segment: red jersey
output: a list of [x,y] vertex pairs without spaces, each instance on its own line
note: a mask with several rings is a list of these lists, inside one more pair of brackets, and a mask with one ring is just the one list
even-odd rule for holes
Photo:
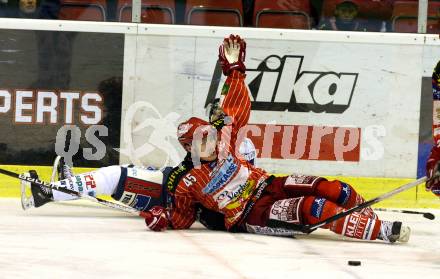
[[433,102],[433,119],[432,132],[434,144],[427,162],[427,169],[431,169],[440,158],[440,75],[439,70],[440,61],[434,70],[432,77]]
[[436,72],[437,68],[433,73],[432,78],[433,102],[433,122],[432,131],[434,143],[435,146],[439,147],[440,145],[440,77],[439,73]]
[[199,203],[211,210],[223,213],[225,217],[225,225],[228,229],[238,222],[246,206],[258,188],[269,176],[264,170],[255,167],[246,161],[237,157],[236,147],[241,143],[236,144],[239,129],[248,123],[251,106],[248,89],[244,81],[245,75],[237,71],[233,71],[226,81],[222,94],[225,95],[221,106],[226,115],[224,121],[226,125],[221,128],[221,136],[218,145],[218,155],[216,160],[211,162],[202,162],[196,166],[192,165],[190,153],[182,164],[171,174],[167,184],[173,204],[170,209],[170,224],[175,229],[185,229],[190,227],[195,220],[195,204]]

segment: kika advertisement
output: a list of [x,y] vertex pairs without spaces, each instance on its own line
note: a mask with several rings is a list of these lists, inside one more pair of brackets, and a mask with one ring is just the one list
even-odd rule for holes
[[[287,173],[294,171],[318,175],[339,175],[389,177],[414,177],[416,173],[418,141],[419,113],[421,85],[421,61],[422,49],[409,45],[378,44],[372,43],[339,43],[315,41],[248,39],[246,57],[246,82],[249,88],[252,106],[249,124],[240,132],[255,143],[259,165],[272,172]],[[143,35],[125,45],[127,49],[136,48],[137,52],[127,52],[125,66],[136,69],[131,74],[140,78],[132,85],[127,85],[124,97],[135,103],[146,102],[143,110],[124,118],[144,124],[131,139],[123,130],[121,144],[128,150],[141,150],[142,140],[154,138],[146,119],[166,122],[168,127],[177,127],[178,123],[192,116],[207,119],[207,111],[211,102],[220,95],[225,79],[217,62],[218,38]],[[177,163],[183,152],[174,137],[164,130],[161,142],[168,142],[168,149],[151,151],[141,162],[162,165],[164,161]],[[398,56],[403,52],[408,54],[408,60],[404,62]],[[127,102],[124,109],[129,111],[133,106]],[[128,162],[128,156],[121,159]]]

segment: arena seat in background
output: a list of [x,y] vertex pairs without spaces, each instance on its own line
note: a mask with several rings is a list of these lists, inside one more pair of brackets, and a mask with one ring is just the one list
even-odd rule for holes
[[106,21],[106,0],[62,0],[58,19],[67,20],[73,20],[96,21]]
[[222,26],[243,26],[243,9],[241,0],[230,0],[226,1],[210,0],[186,0],[186,6],[185,13],[186,17],[185,22],[191,25],[199,25]]
[[[391,18],[393,7],[394,0],[383,0],[379,1],[371,0],[350,0],[354,3],[359,7],[359,12],[358,17],[365,22],[369,28],[369,31],[379,31],[381,27],[382,21],[389,21]],[[339,3],[344,2],[344,0],[326,0],[323,4],[321,15],[321,18],[328,18],[334,16],[334,11],[336,7]]]
[[[359,12],[360,16],[366,18],[381,19],[386,20],[390,18],[392,14],[394,0],[383,0],[379,1],[369,0],[349,0],[356,4],[359,8]],[[323,4],[321,16],[326,17],[332,17],[337,4],[346,1],[344,0],[325,0]]]
[[309,1],[299,0],[288,0],[283,2],[271,0],[255,0],[255,3],[253,17],[254,27],[280,28],[301,29],[311,29],[309,13],[310,15],[310,5]]
[[[175,4],[174,0],[142,0],[141,9],[141,22],[144,23],[171,24],[175,24]],[[120,22],[132,22],[132,0],[118,0],[118,6],[117,10],[118,14],[117,17]]]
[[[399,16],[393,19],[392,29],[393,27],[393,32],[408,33],[417,33],[418,31],[418,26],[417,17],[401,16]],[[433,27],[437,25],[438,19],[437,17],[428,17],[427,28],[427,33],[431,33],[438,34],[439,32],[438,28]]]
[[[412,1],[408,0],[406,1],[395,1],[392,16],[392,27],[394,32],[411,33],[416,33],[418,30],[418,26],[417,22],[418,18],[418,1]],[[430,1],[428,4],[428,26],[432,26],[437,25],[438,19],[438,11],[440,8],[440,2],[434,2]],[[435,29],[429,30],[428,27],[428,32],[436,33],[439,31]]]

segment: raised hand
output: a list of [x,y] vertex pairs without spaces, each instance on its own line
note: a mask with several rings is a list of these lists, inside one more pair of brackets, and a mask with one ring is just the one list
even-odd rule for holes
[[219,60],[222,67],[223,73],[228,76],[233,70],[237,70],[244,73],[247,70],[244,64],[246,53],[246,42],[242,39],[241,39],[239,35],[231,35],[224,39],[223,44],[219,48]]

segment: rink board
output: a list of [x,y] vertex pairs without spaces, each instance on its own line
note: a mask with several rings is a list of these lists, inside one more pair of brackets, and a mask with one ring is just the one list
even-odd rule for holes
[[[424,65],[425,44],[431,43],[434,48],[439,49],[435,36],[415,34],[346,33],[296,30],[247,29],[219,28],[196,28],[181,26],[148,26],[143,29],[141,24],[137,37],[127,36],[125,45],[127,57],[124,69],[124,110],[133,111],[141,109],[131,104],[144,103],[143,110],[136,113],[123,115],[123,122],[129,120],[145,124],[157,118],[175,128],[179,120],[194,116],[206,118],[205,108],[207,103],[220,94],[224,78],[216,61],[219,41],[227,34],[238,32],[247,39],[246,63],[247,69],[246,81],[251,92],[252,110],[249,122],[251,127],[246,135],[255,142],[260,166],[271,172],[298,172],[316,175],[332,175],[366,177],[412,178],[416,176],[419,138],[419,121],[422,72]],[[169,147],[164,150],[157,149],[142,158],[136,158],[139,163],[163,165],[165,161],[177,162],[175,154],[183,155],[180,146],[171,140]],[[152,134],[150,129],[139,130],[133,133],[130,126],[124,124],[121,143],[123,147],[134,146],[135,150]],[[122,163],[134,159],[121,156]],[[162,132],[164,140],[168,134]],[[265,130],[260,128],[268,124]]]
[[[373,198],[412,181],[411,179],[376,178],[366,178],[327,176],[328,179],[338,179],[346,182],[352,185],[367,199]],[[424,190],[424,185],[420,185],[418,186],[379,203],[375,207],[391,207],[414,208],[440,208],[440,200],[430,193]],[[0,197],[20,197],[20,185],[19,180],[2,175],[0,175]],[[30,169],[35,169],[42,180],[49,181],[52,173],[52,167],[40,166],[15,166],[0,166],[3,168],[18,173],[26,172]],[[74,168],[74,173],[81,173],[91,171],[94,169],[86,168]],[[107,199],[111,197],[103,197]]]
[[[411,39],[401,34],[369,34],[365,36],[349,32],[342,34],[324,32],[318,33],[294,30],[277,31],[266,29],[242,29],[241,33],[247,39],[247,83],[251,92],[252,110],[246,135],[252,139],[256,145],[260,166],[271,172],[298,172],[316,175],[339,175],[343,176],[411,178],[416,176],[418,151],[419,116],[424,44],[434,37],[411,34]],[[132,126],[123,124],[121,144],[125,149],[132,146],[136,152],[147,139],[154,145],[151,128],[156,132],[160,127],[175,128],[180,120],[194,116],[206,118],[205,106],[214,98],[219,96],[224,79],[217,63],[217,44],[226,35],[237,30],[225,28],[202,28],[194,30],[188,27],[149,26],[144,29],[140,27],[138,36],[126,36],[126,59],[124,67],[124,108],[128,113],[123,115],[123,123],[137,122],[150,127],[134,132]],[[144,157],[121,156],[121,162],[133,161],[137,163],[160,165],[177,163],[183,154],[177,142],[170,140],[167,148],[157,148]],[[163,140],[170,136],[164,129],[161,133]],[[334,84],[336,89],[334,93],[329,93]]]
[[[248,42],[247,61],[248,71],[246,81],[250,88],[253,108],[249,135],[254,141],[259,152],[258,165],[273,173],[300,173],[335,177],[352,183],[369,198],[405,183],[416,177],[417,167],[423,169],[425,159],[420,161],[421,135],[430,140],[430,124],[421,125],[421,112],[431,112],[429,85],[423,92],[422,79],[429,79],[433,67],[440,56],[440,46],[438,35],[341,32],[215,27],[176,26],[122,23],[0,19],[0,29],[6,32],[10,30],[32,36],[34,31],[46,31],[52,34],[75,32],[82,34],[73,44],[76,56],[74,68],[96,84],[105,77],[89,75],[90,71],[110,76],[122,75],[122,98],[118,113],[107,114],[117,118],[107,122],[114,123],[109,132],[114,137],[106,147],[113,147],[120,142],[121,154],[98,162],[102,165],[121,163],[132,163],[159,167],[177,164],[183,157],[183,152],[175,137],[176,124],[192,115],[206,118],[204,107],[214,97],[218,96],[223,81],[217,63],[217,47],[223,37],[232,33],[242,34]],[[64,123],[61,110],[55,122],[37,125],[16,124],[13,113],[18,108],[25,112],[31,111],[20,106],[9,109],[7,117],[1,114],[3,125],[10,125],[4,138],[9,136],[8,149],[23,146],[33,149],[32,143],[39,141],[44,146],[42,156],[30,156],[34,153],[11,152],[18,158],[45,161],[29,164],[15,161],[4,155],[0,164],[49,165],[54,153],[55,130]],[[416,190],[404,193],[401,206],[431,206],[432,197],[420,187]],[[114,52],[99,51],[104,62],[88,65],[85,57],[77,48],[95,50],[102,48],[102,43]],[[98,86],[82,83],[87,79],[76,74],[72,79],[70,92],[93,90]],[[18,188],[0,185],[0,196],[18,196]],[[22,68],[23,80],[31,82],[37,60],[27,59],[33,63],[28,73]],[[15,89],[27,87],[20,83],[6,88],[12,97]],[[45,176],[49,175],[49,168],[33,166]],[[51,135],[44,138],[32,136],[50,131]],[[421,103],[421,94],[428,94],[428,102]],[[25,170],[30,167],[11,166],[16,170]],[[82,113],[80,107],[75,107],[74,114]],[[52,94],[54,98],[62,93],[60,89]],[[26,135],[15,134],[20,130],[26,131]],[[425,150],[429,149],[431,143],[426,141]],[[274,139],[266,141],[272,131]],[[6,180],[7,185],[19,185],[10,181]],[[10,71],[9,76],[17,76],[14,71]],[[82,142],[84,137],[85,125],[82,129]],[[3,51],[3,56],[14,52]],[[0,98],[0,107],[6,104]],[[33,48],[30,54],[35,55]]]

